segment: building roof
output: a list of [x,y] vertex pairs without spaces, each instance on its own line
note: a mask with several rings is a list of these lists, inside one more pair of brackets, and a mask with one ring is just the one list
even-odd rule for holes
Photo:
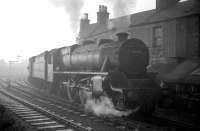
[[[164,63],[152,65],[148,71],[152,72],[156,72],[158,73],[157,78],[158,80],[163,81],[169,83],[191,83],[189,82],[200,80],[199,70],[200,68],[200,61],[194,60],[186,60],[181,63],[173,63],[175,64],[165,63],[164,65]],[[200,85],[200,82],[199,83]]]
[[173,83],[176,82],[183,82],[186,77],[196,69],[199,65],[200,64],[196,61],[186,60],[188,61],[185,61],[180,64],[174,68],[175,69],[165,75],[164,75],[163,79],[164,77],[164,81]]
[[89,37],[93,36],[95,33],[95,35],[99,33],[104,33],[109,31],[106,24],[102,24],[92,23],[94,24],[90,24],[89,26],[86,30],[85,29],[83,33],[80,33],[80,38],[86,38],[87,39]]
[[200,63],[199,66],[191,73],[185,78],[185,83],[191,84],[189,83],[198,84],[199,86],[200,82]]
[[131,15],[131,26],[136,25],[142,24],[147,22],[146,21],[152,17],[154,15],[158,13],[155,8],[154,10],[150,10],[142,12],[136,13]]

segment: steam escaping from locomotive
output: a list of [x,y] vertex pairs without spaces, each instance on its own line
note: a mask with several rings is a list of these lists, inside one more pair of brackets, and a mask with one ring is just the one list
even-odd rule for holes
[[111,99],[105,96],[102,96],[98,99],[96,99],[88,98],[85,105],[85,110],[91,112],[93,112],[95,115],[100,116],[116,116],[118,117],[127,116],[133,113],[138,111],[139,109],[139,107],[137,107],[133,110],[122,111],[115,109],[115,108],[114,104],[113,104]]
[[129,1],[127,0],[106,0],[104,1],[109,3],[109,5],[112,5],[114,17],[124,16],[125,15],[130,14],[130,10],[134,8],[132,7],[135,7],[136,3],[136,0]]

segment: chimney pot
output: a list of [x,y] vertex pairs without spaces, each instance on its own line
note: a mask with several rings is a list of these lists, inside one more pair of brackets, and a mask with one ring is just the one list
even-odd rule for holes
[[101,12],[101,5],[99,5],[99,12]]
[[103,5],[99,5],[99,12],[97,12],[97,23],[102,24],[106,24],[108,22],[109,18],[109,13],[107,11],[107,7]]
[[88,18],[88,13],[84,13],[83,16],[80,21],[80,32],[84,32],[85,30],[86,28],[87,30],[89,23],[90,25],[90,20]]
[[87,21],[88,17],[88,13],[84,13],[84,19],[86,19]]

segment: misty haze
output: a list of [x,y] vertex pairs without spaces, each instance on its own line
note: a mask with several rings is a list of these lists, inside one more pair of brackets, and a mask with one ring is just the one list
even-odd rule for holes
[[28,61],[26,60],[22,60],[21,62],[17,62],[11,63],[13,62],[7,62],[2,59],[0,61],[0,77],[10,78],[15,79],[27,79],[28,75],[28,68],[27,70],[28,65]]
[[0,1],[0,76],[0,131],[34,131],[39,130],[50,131],[180,131],[184,130],[189,131],[200,131],[200,35],[200,0],[4,0]]

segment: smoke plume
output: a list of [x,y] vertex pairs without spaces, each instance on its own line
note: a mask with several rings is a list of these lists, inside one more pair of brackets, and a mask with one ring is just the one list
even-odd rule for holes
[[48,0],[50,1],[57,6],[63,6],[68,14],[69,14],[70,24],[71,22],[71,27],[74,33],[77,33],[79,25],[80,14],[81,8],[82,8],[84,3],[83,0]]
[[114,17],[124,16],[125,15],[130,14],[130,10],[134,8],[136,3],[136,0],[130,0],[132,1],[128,0],[109,0],[107,1],[108,0],[104,1],[107,2],[111,5],[112,5],[113,13]]
[[96,115],[99,116],[115,116],[119,117],[131,115],[129,114],[136,112],[139,108],[139,107],[133,110],[124,111],[120,111],[116,109],[115,108],[112,102],[109,98],[105,96],[101,96],[100,99],[88,99],[85,105],[85,110],[88,111],[92,112]]

